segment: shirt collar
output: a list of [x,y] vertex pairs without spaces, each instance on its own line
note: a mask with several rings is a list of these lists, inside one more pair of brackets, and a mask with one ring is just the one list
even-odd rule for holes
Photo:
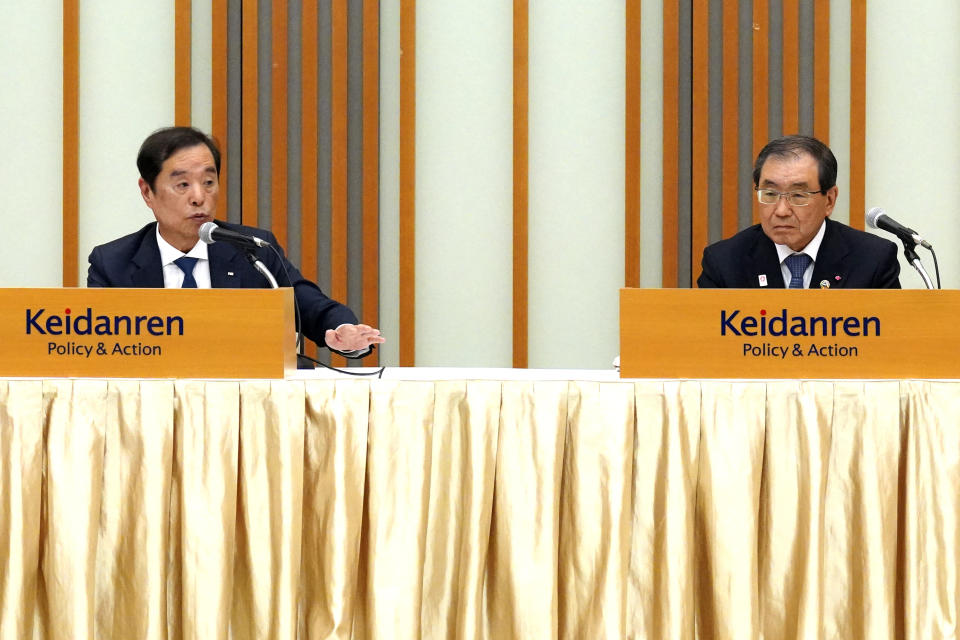
[[779,262],[782,264],[787,257],[796,253],[802,253],[807,255],[815,262],[825,233],[826,223],[826,219],[824,219],[817,233],[805,247],[799,251],[795,251],[786,245],[780,244],[775,244],[778,255]]
[[181,257],[186,256],[197,258],[203,260],[208,260],[208,249],[206,243],[199,240],[189,252],[185,253],[169,244],[160,234],[158,225],[156,229],[156,237],[160,253],[162,266],[173,264],[175,260]]

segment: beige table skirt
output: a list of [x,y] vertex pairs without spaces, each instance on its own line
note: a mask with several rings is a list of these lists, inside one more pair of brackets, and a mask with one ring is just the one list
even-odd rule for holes
[[0,639],[19,638],[358,638],[542,639],[703,638],[956,638],[960,629],[960,384],[951,382],[666,382],[351,380],[215,381],[0,380]]

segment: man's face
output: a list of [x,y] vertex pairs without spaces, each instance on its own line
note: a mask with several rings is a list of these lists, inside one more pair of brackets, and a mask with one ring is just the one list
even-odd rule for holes
[[[791,205],[785,197],[780,197],[776,204],[759,204],[759,217],[763,231],[774,243],[786,245],[796,252],[804,248],[815,236],[825,218],[832,214],[838,191],[835,185],[824,194],[814,193],[806,206]],[[810,154],[802,153],[783,157],[768,156],[761,169],[758,187],[762,189],[772,189],[783,193],[799,191],[819,191],[820,187],[817,162]]]
[[153,189],[141,178],[139,182],[140,190],[146,204],[153,212],[158,222],[160,234],[168,243],[186,253],[197,243],[199,227],[204,223],[213,220],[216,209],[219,185],[215,162],[212,154],[206,145],[199,145],[182,149],[173,154],[163,163]]

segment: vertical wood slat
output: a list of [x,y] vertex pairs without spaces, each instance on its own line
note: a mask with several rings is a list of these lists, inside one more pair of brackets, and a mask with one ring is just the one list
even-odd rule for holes
[[228,55],[228,0],[212,0],[211,6],[212,20],[211,36],[212,96],[212,135],[221,150],[220,188],[218,202],[217,218],[223,220],[227,218],[228,205],[227,174],[227,137]]
[[79,0],[63,0],[63,120],[62,179],[63,196],[62,229],[62,284],[66,287],[78,287],[78,238],[79,182],[78,164],[79,160]]
[[[379,326],[379,0],[363,0],[363,97],[362,116],[363,142],[362,153],[363,174],[362,178],[363,190],[362,215],[363,236],[362,279],[363,286],[362,297],[363,317],[360,322]],[[376,351],[364,360],[365,366],[379,366],[379,355]]]
[[723,37],[722,60],[723,67],[722,114],[723,129],[722,134],[722,237],[729,237],[737,231],[739,224],[738,215],[739,195],[743,187],[740,183],[739,176],[739,12],[738,3],[726,1],[723,5]]
[[288,235],[287,202],[287,118],[288,111],[287,96],[288,48],[288,21],[287,0],[273,0],[271,24],[272,36],[271,129],[271,229],[282,246],[287,246]]
[[850,225],[858,229],[864,229],[865,205],[865,128],[866,106],[866,20],[867,5],[866,0],[851,0],[851,51],[850,74],[851,90],[850,125]]
[[513,315],[513,368],[524,368],[528,367],[529,277],[529,208],[529,126],[529,9],[528,0],[514,0],[513,5]]
[[678,147],[679,123],[679,0],[664,0],[663,9],[663,183],[662,200],[663,204],[662,219],[662,286],[668,288],[678,286],[678,236],[679,230],[678,217],[679,151]]
[[[301,209],[301,271],[310,279],[316,279],[318,264],[318,227],[317,223],[318,205],[318,38],[318,0],[303,0],[301,8],[302,39],[301,98],[301,191],[300,195]],[[316,348],[304,346],[308,355],[316,356]]]
[[[331,93],[330,97],[331,129],[330,159],[331,183],[330,203],[331,207],[330,238],[330,270],[331,275],[330,296],[337,300],[346,301],[348,297],[347,273],[348,219],[348,85],[348,25],[347,0],[331,0]],[[346,363],[343,358],[334,354],[331,358],[331,365],[342,366]]]
[[[753,76],[752,80],[753,98],[753,116],[752,146],[754,159],[766,143],[769,135],[768,112],[769,103],[768,99],[769,83],[768,77],[769,69],[768,46],[769,37],[768,30],[769,21],[768,0],[754,0],[753,9]],[[753,216],[754,223],[758,222],[758,216],[759,210],[756,198],[752,198]]]
[[241,179],[242,183],[241,202],[242,212],[241,216],[243,224],[256,226],[258,221],[258,128],[258,0],[242,0],[242,115],[241,120],[242,156]]
[[175,117],[175,125],[180,126],[189,126],[191,122],[191,0],[175,0]]
[[415,157],[416,89],[415,49],[416,45],[416,0],[400,0],[400,114],[399,137],[399,268],[399,325],[400,335],[399,354],[400,366],[415,366]]
[[709,0],[695,0],[693,4],[692,29],[693,53],[692,102],[692,147],[691,212],[691,274],[698,274],[699,262],[707,242],[709,223],[708,215],[709,209],[708,191],[709,185],[709,79]]
[[799,0],[782,0],[782,39],[782,113],[783,117],[782,134],[787,135],[799,133]]
[[639,287],[640,283],[641,145],[641,0],[626,0],[625,13],[625,64],[625,207],[624,287]]
[[814,72],[813,76],[814,90],[814,136],[829,145],[830,129],[830,105],[829,101],[830,77],[830,0],[815,0],[814,9]]

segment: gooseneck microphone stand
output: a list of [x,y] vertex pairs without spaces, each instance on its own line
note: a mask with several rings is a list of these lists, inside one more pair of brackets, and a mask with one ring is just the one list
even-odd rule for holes
[[244,252],[250,264],[265,277],[271,286],[271,288],[277,289],[279,286],[273,275],[269,270],[257,257],[255,253],[252,249],[246,248]]
[[917,271],[919,273],[925,284],[927,289],[933,289],[935,288],[929,276],[925,270],[919,257],[914,250],[916,244],[910,244],[904,238],[903,241],[904,254],[907,260]]
[[[254,268],[263,275],[273,289],[279,289],[278,282],[270,271],[258,258],[255,252],[252,248],[244,247],[244,252],[247,259]],[[298,368],[305,368],[314,369],[313,365],[302,358],[303,344],[303,336],[300,330],[299,321],[299,309],[296,308],[297,313],[296,342],[297,360]]]

